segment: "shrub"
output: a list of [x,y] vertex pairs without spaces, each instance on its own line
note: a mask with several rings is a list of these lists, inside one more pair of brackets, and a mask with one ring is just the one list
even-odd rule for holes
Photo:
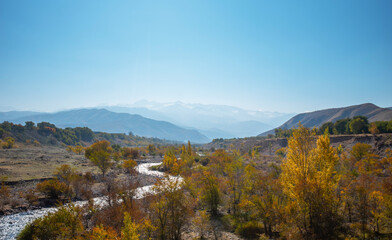
[[135,172],[135,168],[137,165],[136,161],[135,161],[131,159],[129,160],[124,161],[123,166],[124,169],[129,173],[133,173]]
[[236,229],[236,233],[240,235],[245,238],[249,238],[253,239],[257,237],[259,234],[263,233],[263,225],[255,221],[250,221],[245,223],[239,224],[238,225]]
[[42,193],[44,194],[51,199],[58,199],[62,196],[68,193],[68,191],[70,191],[69,187],[64,183],[56,179],[51,179],[53,180],[47,180],[37,184],[37,190]]
[[123,153],[122,153],[124,158],[128,159],[128,158],[132,159],[136,159],[140,157],[140,153],[139,150],[132,148],[123,148]]
[[49,214],[41,218],[36,219],[31,223],[26,226],[17,237],[18,240],[43,239],[75,239],[83,233],[84,228],[82,222],[82,218],[83,216],[81,208],[75,206],[71,204],[70,206],[64,207],[59,208],[58,211]]
[[205,157],[201,159],[200,163],[204,166],[208,165],[208,164],[210,161],[211,160],[207,157]]
[[0,210],[3,210],[6,203],[9,201],[10,193],[9,187],[6,186],[5,183],[4,179],[1,184],[0,193]]
[[20,193],[20,197],[25,199],[29,204],[29,206],[35,205],[38,201],[38,196],[37,196],[35,191],[33,189],[29,189],[29,190]]
[[8,138],[5,138],[2,144],[2,148],[5,149],[9,149],[13,147],[15,142],[14,138],[10,137],[6,137]]

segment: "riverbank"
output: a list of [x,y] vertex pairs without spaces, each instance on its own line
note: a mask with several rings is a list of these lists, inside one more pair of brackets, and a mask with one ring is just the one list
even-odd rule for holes
[[[18,213],[4,216],[0,217],[0,240],[15,239],[17,235],[26,225],[34,220],[47,214],[50,212],[56,211],[56,207],[51,207],[49,208],[43,208],[25,211]],[[150,170],[150,167],[161,163],[157,162],[149,162],[147,163],[140,163],[136,169],[139,174],[137,175],[144,178],[156,179],[163,176],[163,173],[155,171]],[[143,194],[150,192],[152,184],[138,187],[136,193],[136,198],[139,198],[143,196]],[[102,205],[106,201],[104,196],[93,198],[96,205]],[[87,201],[75,201],[74,204],[77,205],[82,205],[87,203]],[[148,180],[143,183],[148,183]]]

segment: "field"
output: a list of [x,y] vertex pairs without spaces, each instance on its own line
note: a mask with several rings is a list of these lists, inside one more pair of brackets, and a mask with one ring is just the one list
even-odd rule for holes
[[92,165],[83,155],[78,155],[72,152],[67,152],[65,148],[52,146],[30,146],[20,145],[16,148],[10,149],[0,149],[0,176],[7,177],[7,182],[14,183],[19,181],[32,180],[38,180],[52,177],[53,173],[57,167],[62,165],[67,164],[82,172],[90,171],[97,172],[97,168]]

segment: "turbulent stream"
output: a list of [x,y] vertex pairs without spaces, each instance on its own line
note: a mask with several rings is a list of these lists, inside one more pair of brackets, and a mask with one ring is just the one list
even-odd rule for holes
[[[57,208],[53,207],[54,208],[44,208],[35,210],[31,210],[11,215],[0,217],[0,240],[6,240],[15,239],[17,235],[26,225],[34,220],[47,214],[47,213],[56,211]],[[161,164],[159,163],[142,163],[137,166],[137,171],[142,174],[150,175],[159,177],[163,177],[163,173],[157,171],[153,171],[148,168]],[[148,186],[138,187],[136,194],[136,198],[141,198],[146,193],[151,193],[153,184]],[[94,203],[100,205],[104,205],[106,201],[106,197],[98,197],[94,199]],[[87,201],[78,201],[73,203],[76,205],[82,205],[87,203]]]

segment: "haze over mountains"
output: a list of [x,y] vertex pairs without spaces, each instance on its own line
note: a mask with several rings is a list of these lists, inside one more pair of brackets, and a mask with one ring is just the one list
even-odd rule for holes
[[153,137],[170,140],[185,141],[189,140],[193,142],[202,143],[210,141],[207,137],[195,130],[181,128],[169,122],[152,120],[135,114],[119,113],[111,112],[105,109],[78,109],[76,110],[72,110],[53,113],[35,113],[32,115],[26,115],[10,119],[9,116],[14,116],[23,115],[23,113],[14,112],[8,113],[1,113],[0,118],[2,121],[6,120],[22,124],[28,121],[32,121],[36,123],[44,121],[52,123],[61,128],[70,127],[88,127],[95,131],[99,131],[113,133],[127,133],[131,132],[136,135],[148,137]]
[[40,122],[44,121],[52,123],[59,127],[63,128],[67,127],[86,126],[95,131],[101,131],[113,133],[126,133],[131,132],[136,135],[148,137],[155,137],[163,139],[182,141],[192,140],[192,142],[203,143],[208,142],[215,138],[228,138],[254,136],[261,131],[265,131],[279,125],[293,114],[287,114],[270,112],[252,111],[246,110],[236,107],[218,105],[186,104],[181,102],[169,103],[160,103],[145,101],[140,101],[134,104],[125,106],[102,106],[98,108],[77,109],[52,113],[48,113],[25,111],[0,112],[0,121],[9,121],[23,124],[27,121]]
[[294,115],[293,113],[286,113],[272,112],[248,110],[237,107],[222,105],[190,104],[181,102],[165,103],[160,103],[143,100],[133,104],[113,106],[103,106],[101,107],[114,112],[122,112],[134,114],[139,114],[145,117],[158,120],[168,121],[185,128],[196,129],[211,139],[218,138],[226,138],[254,136],[261,132],[265,131],[278,126]]
[[391,108],[382,108],[370,103],[340,108],[334,108],[299,114],[293,117],[294,114],[245,110],[237,107],[218,105],[188,104],[180,102],[168,103],[160,103],[145,101],[140,101],[130,105],[118,106],[100,106],[99,108],[77,109],[52,113],[45,113],[25,111],[0,112],[0,121],[9,121],[22,124],[27,121],[39,122],[46,121],[63,128],[68,127],[86,126],[95,131],[100,131],[112,133],[127,133],[131,132],[135,135],[180,141],[184,142],[188,140],[197,143],[205,143],[217,138],[252,137],[263,131],[259,136],[264,136],[274,132],[274,128],[278,126],[283,129],[287,129],[297,126],[299,122],[308,127],[319,127],[326,122],[334,122],[343,118],[351,118],[359,115],[368,117],[370,122],[382,120],[392,120],[392,112]]
[[[297,126],[299,122],[306,127],[320,127],[323,123],[330,122],[335,122],[338,120],[346,118],[352,118],[356,116],[364,116],[368,118],[369,122],[382,121],[387,121],[392,120],[392,112],[391,108],[382,108],[375,105],[371,103],[364,103],[366,104],[355,105],[346,107],[338,108],[334,108],[299,114],[293,117],[279,127],[283,129],[289,129]],[[261,136],[265,136],[269,134],[273,134],[275,130],[271,130],[258,135]]]

